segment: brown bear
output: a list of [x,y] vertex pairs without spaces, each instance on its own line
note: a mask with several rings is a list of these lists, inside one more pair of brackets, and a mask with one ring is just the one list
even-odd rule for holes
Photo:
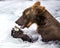
[[23,14],[22,15],[16,22],[20,27],[21,25],[21,29],[22,28],[28,27],[26,28],[30,27],[33,23],[36,23],[38,27],[37,28],[37,32],[41,35],[42,39],[42,41],[49,41],[54,40],[52,41],[56,40],[60,40],[60,23],[50,14],[52,13],[48,13],[50,12],[46,9],[45,8],[43,5],[42,7],[39,1],[37,2],[32,6],[24,10]]

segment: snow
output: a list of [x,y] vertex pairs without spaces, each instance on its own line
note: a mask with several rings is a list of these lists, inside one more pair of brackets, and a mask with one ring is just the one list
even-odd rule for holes
[[[51,41],[47,43],[41,41],[41,36],[36,32],[36,28],[37,28],[36,24],[34,24],[29,28],[28,29],[26,28],[22,30],[27,34],[31,35],[33,38],[38,37],[40,38],[36,41],[37,42],[32,43],[25,41],[22,40],[17,38],[18,39],[13,38],[11,35],[11,29],[16,25],[15,22],[22,14],[23,10],[33,5],[35,1],[22,1],[24,2],[20,1],[1,1],[0,4],[0,48],[60,48],[59,42],[60,43],[59,41],[56,45],[55,42],[57,41]],[[60,4],[59,6],[60,2],[60,1],[41,1],[42,5],[46,7],[47,11],[48,9],[50,13],[60,22]]]
[[[20,0],[0,0],[1,1],[22,1]],[[60,1],[58,0],[39,0],[42,1]],[[36,1],[34,0],[21,0],[24,1]]]

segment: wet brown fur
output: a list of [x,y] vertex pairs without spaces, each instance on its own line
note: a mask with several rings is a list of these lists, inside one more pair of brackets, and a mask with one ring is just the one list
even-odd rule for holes
[[[47,41],[56,40],[60,40],[60,23],[50,14],[52,13],[50,13],[45,9],[46,8],[42,6],[41,7],[40,2],[36,2],[33,6],[27,9],[25,9],[25,11],[23,13],[22,17],[25,16],[25,17],[22,21],[24,21],[24,23],[25,23],[25,21],[24,20],[27,20],[26,21],[27,23],[25,25],[25,27],[30,27],[31,24],[36,23],[38,27],[37,30],[37,31],[41,36],[43,41]],[[20,17],[16,22],[17,24],[22,25],[23,23],[20,23],[20,19],[21,19]]]

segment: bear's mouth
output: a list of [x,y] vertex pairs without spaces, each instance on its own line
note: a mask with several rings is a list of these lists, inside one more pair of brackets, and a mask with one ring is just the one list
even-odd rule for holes
[[23,26],[22,24],[20,28],[24,29],[25,27],[24,23]]
[[21,30],[22,28],[23,30],[26,26],[27,27],[28,22],[26,22],[20,25]]
[[18,22],[19,21],[16,22],[19,27],[20,25],[20,28],[24,29],[26,27],[26,23]]
[[20,28],[24,29],[25,27],[29,28],[31,26],[32,22],[28,22],[22,25],[20,25],[21,27]]

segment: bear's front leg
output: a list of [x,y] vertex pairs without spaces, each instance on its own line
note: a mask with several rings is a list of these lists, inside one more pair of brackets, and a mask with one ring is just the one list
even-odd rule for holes
[[12,28],[11,32],[11,36],[15,38],[20,38],[19,35],[24,33],[23,32],[23,31],[19,29],[19,28],[15,26],[16,27]]
[[30,37],[26,34],[24,34],[22,30],[15,26],[11,31],[11,36],[14,38],[20,38],[24,41],[32,42],[36,41],[36,40]]

